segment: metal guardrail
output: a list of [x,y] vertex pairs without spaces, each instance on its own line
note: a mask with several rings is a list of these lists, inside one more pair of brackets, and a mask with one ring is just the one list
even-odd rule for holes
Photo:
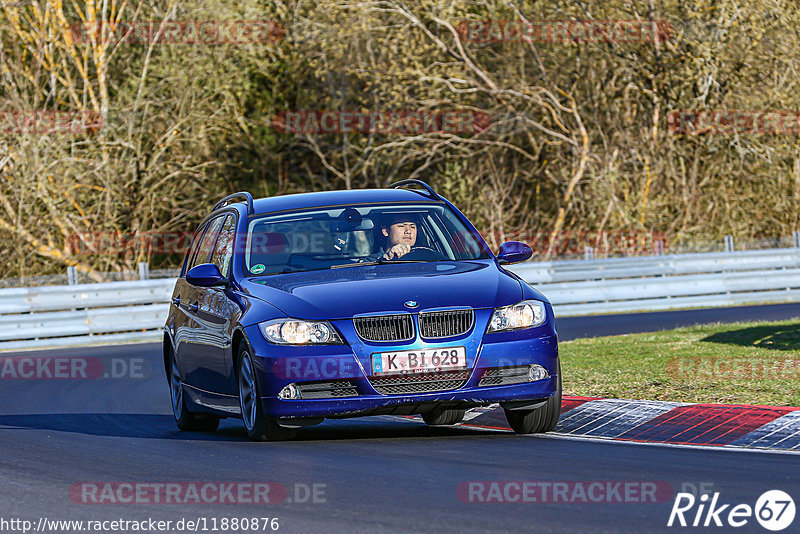
[[175,282],[174,278],[166,279],[20,288],[0,289],[0,349],[19,349],[91,343],[159,340],[168,309],[168,304]]
[[[800,248],[605,259],[523,263],[509,268],[544,293],[552,302],[557,316],[721,306],[763,302],[800,302]],[[159,340],[175,278],[164,279],[24,288],[0,289],[0,350],[96,343]]]
[[519,264],[510,269],[546,295],[553,304],[557,316],[583,315],[605,313],[661,310],[692,307],[712,307],[767,302],[800,302],[800,248],[783,249],[727,252],[606,259],[587,261],[561,261]]
[[800,248],[786,248],[782,249],[701,253],[602,259],[590,260],[574,260],[522,263],[509,268],[534,285],[557,282],[654,276],[771,269],[800,268]]

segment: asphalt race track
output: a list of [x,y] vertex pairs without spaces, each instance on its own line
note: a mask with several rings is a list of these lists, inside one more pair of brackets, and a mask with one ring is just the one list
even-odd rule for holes
[[[203,521],[207,532],[222,531],[222,518],[278,518],[278,532],[579,532],[728,531],[732,528],[667,527],[675,492],[703,487],[706,493],[719,492],[719,504],[755,504],[762,492],[778,489],[800,499],[800,455],[647,445],[596,440],[518,436],[507,432],[466,428],[432,428],[408,418],[384,417],[328,422],[302,430],[294,442],[250,443],[239,420],[226,420],[215,434],[180,433],[174,425],[158,344],[139,344],[0,355],[3,359],[12,356],[83,358],[102,370],[89,379],[2,379],[0,386],[0,532],[18,532],[8,520],[29,520],[35,528],[40,520],[124,520]],[[617,316],[561,319],[558,327],[563,340],[584,333],[595,334],[674,326],[671,322],[735,317],[736,308],[726,310],[637,314],[637,321]],[[240,487],[271,483],[268,502],[252,503],[253,493],[233,494],[234,503],[203,502],[185,488],[238,483]],[[593,503],[572,490],[596,482],[606,488],[626,482],[635,487],[657,487],[655,502],[646,502],[638,493],[610,493]],[[497,502],[521,497],[514,482],[541,482],[540,488],[567,483],[571,492],[537,502]],[[741,307],[739,320],[793,317],[800,306]],[[180,484],[181,492],[168,505],[152,495],[152,488],[162,484]],[[740,532],[766,532],[753,517]],[[490,481],[500,482],[501,493],[492,494]],[[45,532],[71,532],[76,530],[41,528]],[[143,489],[138,497],[122,487]],[[255,531],[274,531],[262,522]],[[696,507],[686,514],[688,522],[694,520]],[[797,531],[800,516],[786,532]],[[254,531],[228,528],[227,532]],[[104,532],[125,532],[119,527]]]
[[592,337],[658,331],[699,324],[743,322],[748,321],[779,321],[800,317],[800,302],[783,304],[738,306],[734,307],[675,310],[656,312],[585,316],[559,318],[556,313],[558,335],[560,340],[568,340],[583,337]]

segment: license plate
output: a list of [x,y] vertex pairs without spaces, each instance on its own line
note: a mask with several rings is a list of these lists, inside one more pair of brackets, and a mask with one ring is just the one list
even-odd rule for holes
[[465,347],[450,347],[444,348],[377,353],[372,355],[372,369],[374,375],[410,373],[435,372],[464,369],[467,367]]

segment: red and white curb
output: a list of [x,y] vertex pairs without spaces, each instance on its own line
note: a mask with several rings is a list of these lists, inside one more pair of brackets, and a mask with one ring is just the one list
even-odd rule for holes
[[[744,448],[800,451],[800,408],[752,405],[707,404],[580,397],[563,397],[560,421],[555,432],[567,436],[601,438],[636,442],[713,447]],[[495,406],[469,411],[461,426],[497,429],[509,429],[502,410]]]

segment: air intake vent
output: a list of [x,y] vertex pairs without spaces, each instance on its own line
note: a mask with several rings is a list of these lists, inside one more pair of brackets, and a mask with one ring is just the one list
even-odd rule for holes
[[330,398],[351,397],[358,396],[358,391],[350,380],[338,380],[334,381],[307,383],[303,383],[296,385],[299,391],[302,399],[319,399]]
[[363,317],[354,318],[354,324],[357,334],[363,339],[367,341],[406,341],[414,338],[414,328],[412,319],[410,314],[401,314],[399,315],[394,315]]
[[457,371],[434,373],[409,374],[383,377],[369,377],[370,382],[377,392],[386,395],[411,394],[453,390],[461,387],[466,383],[471,373],[470,369]]
[[529,364],[524,366],[502,367],[486,369],[479,382],[479,387],[496,386],[518,384],[530,382],[528,375],[530,368]]
[[467,309],[463,310],[455,310],[431,312],[423,312],[419,314],[420,331],[423,338],[434,339],[458,336],[466,333],[471,329],[474,321],[474,313],[472,309]]

